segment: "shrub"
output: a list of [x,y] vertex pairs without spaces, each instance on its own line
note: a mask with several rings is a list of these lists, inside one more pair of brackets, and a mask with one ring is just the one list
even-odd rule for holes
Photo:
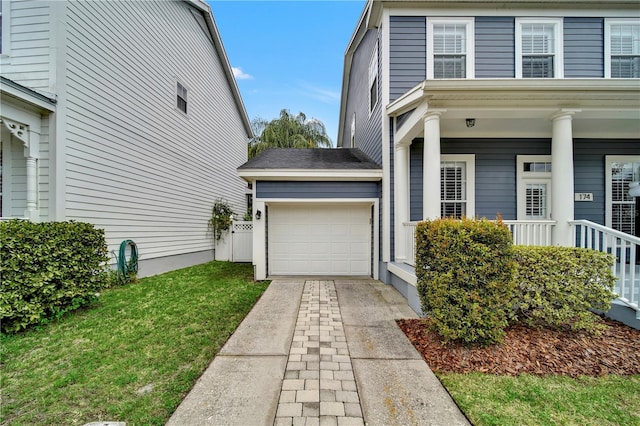
[[509,303],[513,296],[513,281],[514,263],[512,257],[512,238],[508,228],[499,221],[439,219],[420,223],[416,231],[416,262],[417,288],[421,301],[423,311],[432,317],[435,329],[445,341],[460,341],[466,344],[487,344],[501,341],[508,322],[507,312]]
[[104,232],[87,223],[65,222],[36,223],[15,220],[0,223],[0,273],[2,278],[0,286],[0,319],[2,331],[11,332],[19,331],[27,327],[61,315],[68,311],[89,303],[100,289],[108,286],[109,276],[105,268],[108,258]]
[[531,326],[559,327],[567,326],[575,330],[597,331],[598,317],[589,311],[590,309],[602,311],[609,310],[611,302],[616,296],[612,292],[616,279],[612,272],[613,256],[593,250],[567,247],[533,247],[519,246],[514,248],[514,254],[517,264],[515,276],[516,288],[513,301],[512,321],[522,322]]

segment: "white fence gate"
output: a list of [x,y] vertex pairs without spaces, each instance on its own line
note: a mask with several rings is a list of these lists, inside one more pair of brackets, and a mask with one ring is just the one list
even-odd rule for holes
[[232,250],[231,262],[252,262],[252,243],[253,223],[250,221],[233,221],[231,230]]

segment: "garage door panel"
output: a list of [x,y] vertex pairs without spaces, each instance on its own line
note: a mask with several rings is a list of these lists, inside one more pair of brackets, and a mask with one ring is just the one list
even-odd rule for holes
[[312,205],[277,205],[269,206],[268,215],[268,251],[269,275],[371,275],[371,207],[366,205],[356,205],[336,204],[322,205],[314,204]]

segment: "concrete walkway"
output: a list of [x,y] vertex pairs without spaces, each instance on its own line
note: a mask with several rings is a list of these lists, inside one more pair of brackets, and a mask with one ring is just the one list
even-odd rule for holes
[[418,353],[395,323],[395,319],[417,317],[404,298],[392,287],[373,280],[329,280],[275,279],[271,285],[215,358],[166,425],[406,425],[465,425],[469,423]]

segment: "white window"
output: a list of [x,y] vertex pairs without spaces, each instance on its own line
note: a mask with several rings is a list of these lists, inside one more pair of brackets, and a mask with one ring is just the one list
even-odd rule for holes
[[518,220],[547,220],[551,219],[551,156],[517,156],[517,198]]
[[177,97],[176,95],[177,102],[176,106],[178,110],[182,111],[183,113],[187,114],[187,109],[188,91],[186,87],[184,86],[179,82],[177,84]]
[[378,72],[378,67],[379,63],[378,58],[378,51],[379,47],[378,42],[376,42],[369,66],[368,82],[369,94],[369,111],[372,112],[376,105],[378,101],[378,87],[379,83]]
[[629,192],[631,183],[640,182],[640,156],[606,156],[606,226],[633,235],[638,235],[640,230],[636,228],[638,212],[636,198],[631,196]]
[[475,183],[475,155],[441,155],[441,217],[451,217],[459,219],[463,217],[473,217],[475,213],[474,193]]
[[516,42],[516,78],[563,78],[563,43],[562,36],[563,32],[561,19],[547,19],[517,18],[515,30]]
[[435,18],[427,20],[427,79],[443,79],[474,78],[474,22],[472,18]]
[[11,2],[7,1],[2,1],[0,7],[0,55],[5,56],[9,55],[10,33],[10,20]]
[[606,20],[605,27],[605,77],[610,78],[640,78],[640,21],[631,19],[617,19],[613,20]]

